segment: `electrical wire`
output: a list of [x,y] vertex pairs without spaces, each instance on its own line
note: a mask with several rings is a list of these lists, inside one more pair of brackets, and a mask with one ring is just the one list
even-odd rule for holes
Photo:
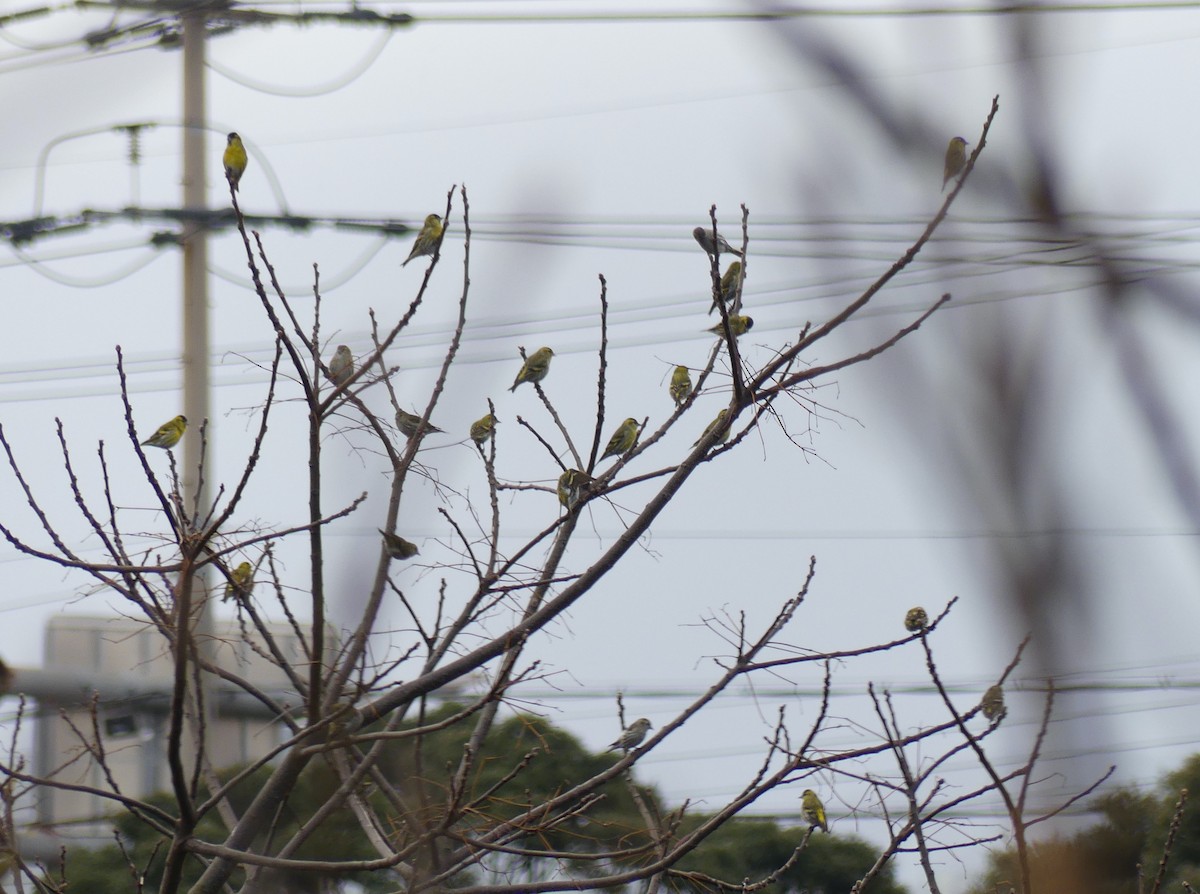
[[394,30],[390,29],[381,34],[374,47],[368,50],[358,62],[344,73],[321,84],[308,87],[287,87],[280,85],[273,85],[236,72],[232,69],[210,59],[206,63],[207,67],[234,83],[252,90],[269,95],[297,98],[309,98],[331,94],[345,88],[363,76],[378,60],[394,35]]
[[70,276],[52,270],[35,258],[24,255],[23,250],[13,245],[11,249],[15,254],[24,259],[26,268],[44,278],[59,284],[77,288],[96,288],[112,285],[135,274],[162,257],[162,253],[143,249],[145,253],[142,257],[133,261],[103,277],[93,275],[88,277]]

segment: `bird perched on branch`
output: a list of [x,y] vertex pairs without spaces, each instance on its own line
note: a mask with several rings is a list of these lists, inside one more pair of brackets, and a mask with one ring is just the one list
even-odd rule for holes
[[967,159],[966,147],[968,142],[958,135],[950,139],[945,156],[944,167],[943,192],[950,179],[958,175],[964,169]]
[[227,136],[227,144],[223,154],[223,164],[225,175],[233,191],[238,191],[239,184],[248,164],[248,156],[241,138],[237,132],[230,132]]
[[412,260],[417,257],[432,255],[440,244],[444,233],[442,218],[436,214],[428,214],[406,260],[402,263],[402,267]]
[[642,742],[648,730],[652,728],[652,724],[648,719],[643,717],[632,722],[605,751],[612,751],[617,750],[628,751],[634,748]]
[[677,407],[683,403],[691,392],[693,385],[688,368],[683,365],[676,365],[670,381],[669,393]]
[[179,415],[158,427],[150,437],[141,443],[142,445],[166,449],[173,448],[180,440],[186,430],[187,420],[185,416]]
[[904,622],[905,628],[910,632],[915,633],[924,629],[928,626],[929,620],[927,612],[923,607],[918,606],[910,609],[906,614]]
[[[752,328],[754,324],[754,320],[749,316],[736,314],[730,314],[728,317],[730,331],[735,338],[739,337],[744,334]],[[721,337],[725,334],[722,322],[720,322],[716,325],[706,330]]]
[[560,504],[570,512],[575,508],[586,494],[588,487],[593,479],[580,469],[569,469],[564,471],[558,480],[556,491]]
[[[742,266],[741,261],[732,261],[720,281],[719,287],[720,301],[726,304],[730,313],[736,313],[739,308],[734,303],[737,296],[738,287],[741,278]],[[708,310],[710,315],[718,306],[716,297]]]
[[[412,414],[398,408],[395,419],[397,427],[408,439],[415,436],[421,421],[421,416]],[[438,433],[444,431],[427,421],[423,428],[423,434]]]
[[611,436],[600,459],[602,461],[610,456],[623,456],[632,450],[636,445],[639,433],[639,428],[637,420],[631,417],[625,419]]
[[498,421],[493,414],[489,413],[473,423],[470,428],[470,438],[476,445],[480,447],[494,436],[494,429]]
[[986,690],[981,701],[981,710],[985,717],[990,721],[1001,719],[1006,715],[1003,690],[1001,684],[994,684]]
[[415,544],[393,533],[389,533],[379,529],[380,534],[382,535],[386,552],[392,558],[402,560],[408,559],[419,554],[419,550]]
[[728,253],[741,257],[743,252],[732,247],[723,236],[718,233],[716,240],[716,249],[714,249],[711,230],[704,227],[697,226],[693,231],[693,236],[701,247],[711,256],[721,253]]
[[722,444],[728,441],[729,435],[729,427],[727,422],[728,408],[721,410],[714,419],[704,430],[702,434],[692,446],[697,446],[714,431],[720,427],[724,427],[720,435],[715,444]]
[[230,579],[226,585],[222,601],[227,601],[233,598],[245,598],[249,596],[253,586],[253,567],[249,561],[243,561],[230,572]]
[[352,353],[347,345],[342,344],[337,346],[335,353],[329,364],[329,375],[335,385],[340,386],[348,382],[354,372],[354,362]]
[[510,392],[515,391],[516,387],[525,382],[537,383],[543,380],[547,375],[551,359],[554,355],[554,351],[548,347],[542,347],[526,358],[511,387]]
[[821,829],[828,834],[828,828],[825,809],[820,799],[812,789],[806,789],[802,794],[802,811],[804,819],[811,828],[815,827]]

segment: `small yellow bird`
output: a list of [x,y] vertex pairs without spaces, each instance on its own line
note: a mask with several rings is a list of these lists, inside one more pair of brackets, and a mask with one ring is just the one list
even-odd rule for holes
[[1003,719],[1006,713],[1003,690],[1001,684],[994,684],[986,690],[981,702],[982,713],[990,721]]
[[557,495],[561,505],[570,512],[575,508],[586,494],[592,479],[583,471],[576,469],[568,469],[562,473],[557,484]]
[[406,560],[418,555],[419,551],[416,545],[395,534],[386,532],[381,529],[379,531],[383,538],[386,553],[393,559]]
[[340,386],[348,382],[354,372],[354,362],[352,353],[347,345],[342,344],[337,347],[334,355],[329,364],[329,375],[335,385]]
[[904,622],[905,629],[910,632],[915,633],[925,629],[928,625],[929,621],[928,615],[926,611],[923,607],[918,606],[910,609],[906,614]]
[[403,263],[402,267],[417,257],[432,255],[440,245],[444,232],[444,227],[441,217],[436,214],[429,214],[425,219],[422,227],[413,245],[409,255]]
[[480,447],[494,436],[494,429],[498,421],[493,414],[489,413],[473,423],[470,428],[470,437],[473,442]]
[[715,444],[722,444],[728,441],[729,435],[729,427],[726,420],[728,413],[728,408],[721,410],[714,419],[704,430],[701,436],[692,446],[697,446],[708,436],[719,428],[724,427],[720,435]]
[[691,392],[693,386],[688,368],[683,365],[677,365],[672,375],[669,388],[669,393],[677,407],[683,403]]
[[159,426],[149,438],[142,442],[142,446],[148,446],[166,449],[172,448],[179,442],[185,431],[187,424],[186,416],[179,415]]
[[555,355],[550,347],[542,347],[527,357],[518,373],[510,389],[511,393],[521,384],[525,382],[537,383],[543,380],[547,375],[551,358]]
[[806,789],[802,794],[802,811],[804,820],[809,824],[810,828],[817,827],[829,834],[825,809],[820,799],[812,789]]
[[[711,229],[697,226],[693,231],[693,236],[699,244],[710,256],[717,253],[714,249]],[[716,247],[720,252],[732,254],[741,257],[743,252],[732,247],[723,236],[718,233],[716,241]]]
[[[735,313],[739,309],[734,303],[737,296],[739,283],[741,279],[742,265],[741,261],[732,261],[720,281],[719,289],[721,301],[727,305],[731,313]],[[711,315],[718,305],[716,299],[714,299],[708,312]]]
[[[409,413],[399,408],[396,413],[396,426],[408,439],[415,436],[421,421],[421,416]],[[444,431],[427,421],[422,430],[423,434],[440,433]]]
[[230,132],[227,136],[227,143],[223,156],[223,164],[226,178],[234,191],[238,191],[239,184],[248,164],[248,156],[242,140],[237,132]]
[[[739,337],[744,334],[752,328],[754,324],[754,320],[749,316],[734,314],[730,314],[728,318],[730,331],[735,338]],[[723,325],[720,321],[716,326],[710,327],[707,331],[724,338],[724,330]]]
[[243,561],[230,572],[230,579],[227,583],[224,592],[223,601],[227,601],[233,598],[244,598],[249,596],[253,586],[253,567],[249,561]]
[[967,159],[966,147],[968,142],[960,136],[955,136],[949,142],[944,161],[944,175],[942,192],[950,179],[958,175],[964,169]]
[[610,438],[600,459],[602,461],[610,456],[622,456],[630,452],[636,445],[639,433],[639,426],[637,420],[631,417],[625,419],[621,425],[616,429]]

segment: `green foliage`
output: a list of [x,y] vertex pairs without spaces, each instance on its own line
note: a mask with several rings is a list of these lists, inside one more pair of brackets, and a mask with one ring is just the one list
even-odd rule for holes
[[1156,872],[1181,790],[1186,789],[1191,793],[1193,800],[1186,805],[1172,851],[1165,887],[1178,889],[1180,881],[1186,880],[1193,884],[1200,882],[1200,822],[1200,805],[1194,800],[1200,793],[1200,753],[1191,756],[1176,770],[1166,775],[1160,785],[1161,796],[1158,809],[1154,815],[1148,846],[1143,850],[1142,857],[1148,874]]
[[[753,885],[784,865],[804,838],[806,827],[782,828],[773,821],[736,818],[721,827],[679,865],[680,870],[698,872],[732,882],[748,879]],[[821,894],[849,891],[874,863],[877,857],[877,850],[857,837],[815,832],[794,864],[773,884],[763,889],[764,894],[790,894],[794,892]],[[874,894],[899,894],[904,890],[894,879],[891,868],[887,867],[865,890]],[[676,890],[706,892],[711,888],[699,882],[694,885],[673,881]],[[687,818],[683,825],[685,830],[699,825],[705,818],[696,816]]]
[[[475,759],[463,799],[483,829],[507,820],[611,767],[618,757],[611,754],[592,754],[572,735],[533,715],[517,715],[498,724]],[[421,738],[408,740],[389,751],[382,765],[386,775],[407,802],[424,805],[420,816],[407,817],[406,829],[417,832],[435,827],[444,815],[448,794],[445,781],[458,764],[473,728],[472,718]],[[626,783],[619,777],[599,789],[601,800],[584,814],[557,825],[553,830],[510,841],[511,846],[533,850],[570,850],[593,854],[642,847],[649,841],[642,829],[644,825]],[[610,862],[583,860],[569,866],[574,874],[593,875],[611,868]],[[462,708],[451,704],[432,713],[423,723],[430,726]],[[660,799],[652,789],[638,787],[650,808],[661,813]],[[513,861],[532,873],[535,858]],[[519,773],[512,772],[532,753],[531,757]]]
[[[85,891],[89,894],[128,894],[135,889],[133,876],[129,864],[117,846],[113,845],[94,850],[71,848],[67,851],[66,876],[72,890]],[[170,842],[149,825],[126,811],[115,815],[114,826],[137,871],[145,873],[145,891],[155,890],[161,882],[165,856]],[[222,828],[219,820],[211,814],[201,820],[197,833],[204,836],[216,836]],[[204,867],[196,859],[188,859],[185,864],[183,879],[186,887],[198,879]],[[145,800],[170,813],[175,800],[167,794],[159,794]]]
[[[1071,837],[1056,837],[1033,844],[1029,851],[1031,879],[1035,890],[1054,891],[1058,894],[1130,894],[1138,889],[1138,866],[1140,862],[1150,874],[1158,862],[1174,799],[1164,800],[1124,788],[1095,799],[1090,806],[1102,817],[1097,823]],[[1021,875],[1015,850],[1010,849],[993,854],[983,880],[971,890],[980,893],[1019,888]]]
[[[497,724],[478,755],[473,757],[460,803],[483,830],[495,826],[611,767],[618,758],[614,753],[591,754],[575,737],[538,717],[518,714]],[[386,824],[384,833],[398,850],[422,841],[412,858],[426,869],[437,866],[442,851],[436,834],[450,799],[449,781],[454,777],[474,726],[473,716],[432,733],[386,742],[379,767],[407,811],[400,816],[379,790],[367,796]],[[569,866],[529,854],[496,856],[510,877],[536,878],[566,870],[583,879],[651,860],[644,820],[623,775],[599,789],[599,800],[578,816],[571,816],[551,830],[508,841],[508,846],[535,851],[569,850],[599,857],[575,861]],[[783,866],[803,839],[805,828],[785,828],[766,820],[734,819],[708,838],[679,867],[734,882],[759,880]],[[875,861],[876,851],[862,840],[837,834],[815,833],[797,860],[765,894],[848,891]],[[133,889],[129,867],[115,845],[94,851],[71,850],[67,872],[73,889],[94,894],[126,894]],[[303,860],[376,858],[349,809],[335,811],[294,855]],[[324,763],[316,761],[302,777],[289,798],[270,841],[277,848],[336,790],[338,780]],[[138,870],[147,868],[146,891],[157,887],[169,839],[124,812],[115,822]],[[343,873],[339,875],[282,872],[273,877],[278,890],[308,894],[336,890],[338,881],[353,881],[369,892],[396,889],[388,873]],[[231,795],[231,807],[240,814],[267,776],[263,769],[238,786]],[[409,726],[434,726],[462,710],[461,706],[445,704]],[[197,834],[207,840],[221,841],[224,831],[214,811],[205,817]],[[902,894],[889,868],[866,890],[879,894]],[[666,810],[653,788],[637,787],[646,808],[661,817]],[[697,827],[706,817],[691,814],[682,820],[678,835]],[[203,867],[191,859],[185,872],[184,887],[195,881]],[[708,887],[672,879],[674,889],[700,892]],[[172,809],[173,798],[162,794],[153,800],[166,811]],[[269,851],[265,837],[254,846]]]

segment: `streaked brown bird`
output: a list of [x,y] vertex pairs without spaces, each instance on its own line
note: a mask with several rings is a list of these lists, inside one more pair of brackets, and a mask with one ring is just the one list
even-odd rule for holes
[[419,550],[415,544],[393,533],[388,533],[379,528],[379,532],[383,538],[386,553],[393,559],[406,560],[419,554]]
[[718,233],[716,241],[716,249],[714,249],[711,230],[704,227],[697,226],[693,231],[693,236],[701,247],[711,256],[718,253],[727,253],[742,257],[742,252],[732,247],[723,236]]
[[915,633],[925,629],[928,625],[929,621],[928,615],[926,611],[923,607],[918,606],[909,609],[905,616],[904,623],[905,628],[910,632]]

